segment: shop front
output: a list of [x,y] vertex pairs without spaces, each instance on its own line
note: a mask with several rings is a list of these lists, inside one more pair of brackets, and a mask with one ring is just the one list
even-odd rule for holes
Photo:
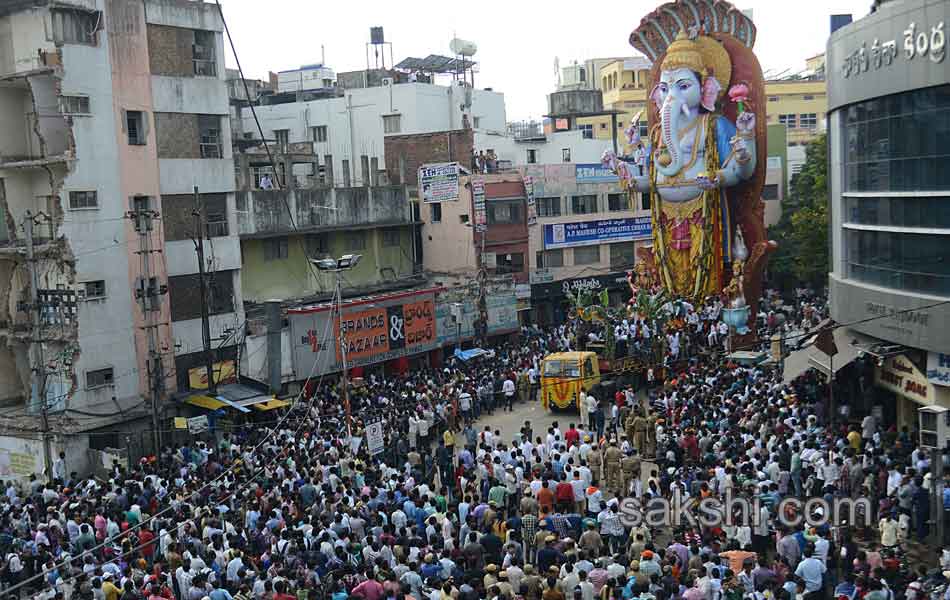
[[[893,408],[893,412],[898,429],[906,427],[910,430],[915,429],[918,419],[918,409],[924,406],[937,406],[950,407],[950,388],[933,384],[922,370],[906,355],[900,354],[886,359],[883,364],[875,367],[874,381],[879,391],[879,397],[890,398],[891,402],[885,404],[885,409]],[[885,414],[892,410],[884,410]],[[885,419],[885,424],[889,419]]]
[[571,305],[568,296],[582,290],[597,294],[607,290],[611,306],[618,306],[627,302],[630,294],[625,272],[615,272],[609,274],[535,283],[531,284],[531,302],[535,323],[542,326],[560,325],[567,320]]

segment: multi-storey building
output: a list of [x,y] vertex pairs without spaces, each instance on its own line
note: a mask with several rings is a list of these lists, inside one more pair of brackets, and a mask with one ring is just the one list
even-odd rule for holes
[[[921,443],[932,447],[945,448],[944,417],[932,413],[950,408],[950,241],[950,171],[945,166],[950,147],[950,78],[942,32],[950,18],[950,0],[926,0],[919,2],[879,2],[874,13],[834,32],[827,44],[830,84],[828,102],[831,268],[829,279],[832,319],[847,326],[838,342],[839,353],[831,360],[822,356],[823,371],[836,370],[838,387],[848,387],[860,382],[850,414],[876,413],[885,424],[914,427],[921,409]],[[853,330],[872,339],[855,345]],[[841,369],[855,369],[845,376]]]
[[[229,138],[220,17],[213,4],[172,0],[66,0],[38,1],[0,6],[0,170],[0,199],[4,212],[0,258],[3,348],[0,352],[0,395],[5,405],[0,451],[17,454],[25,474],[43,469],[43,437],[55,449],[71,447],[69,470],[83,470],[86,446],[119,446],[125,443],[114,431],[146,424],[150,415],[163,418],[166,399],[188,378],[191,356],[201,348],[200,329],[194,319],[197,263],[192,243],[195,184],[209,224],[203,235],[212,237],[213,300],[216,336],[240,323],[239,256],[233,208],[233,165],[221,140]],[[56,436],[44,435],[43,412]]]

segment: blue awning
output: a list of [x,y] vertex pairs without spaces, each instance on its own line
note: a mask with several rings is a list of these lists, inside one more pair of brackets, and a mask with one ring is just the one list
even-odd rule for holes
[[491,352],[480,348],[477,348],[465,350],[461,350],[457,348],[454,353],[455,357],[463,361],[468,361],[478,357],[492,354]]

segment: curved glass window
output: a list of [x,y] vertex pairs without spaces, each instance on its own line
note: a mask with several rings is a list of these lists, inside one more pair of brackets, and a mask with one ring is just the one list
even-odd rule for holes
[[940,235],[845,229],[847,276],[856,280],[904,291],[945,296],[950,295],[950,236]]
[[950,190],[950,168],[946,167],[950,159],[950,84],[872,99],[849,106],[842,111],[844,182],[844,192],[889,191],[925,191]]
[[867,225],[889,226],[915,228],[950,228],[950,193],[946,196],[907,197],[903,196],[881,197],[844,197],[844,223]]

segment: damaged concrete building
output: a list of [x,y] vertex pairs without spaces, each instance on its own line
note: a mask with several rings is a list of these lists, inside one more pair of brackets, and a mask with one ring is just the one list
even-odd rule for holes
[[203,233],[210,277],[211,330],[220,355],[236,354],[236,332],[243,320],[240,284],[240,251],[234,207],[234,168],[230,140],[221,19],[215,4],[184,0],[10,0],[0,4],[0,256],[0,477],[27,477],[44,469],[44,445],[55,455],[68,448],[68,471],[86,471],[96,449],[138,446],[137,451],[151,451],[156,440],[150,430],[169,428],[171,395],[188,387],[190,371],[199,366],[203,347],[195,285],[198,269],[194,247],[196,198],[206,223]]

